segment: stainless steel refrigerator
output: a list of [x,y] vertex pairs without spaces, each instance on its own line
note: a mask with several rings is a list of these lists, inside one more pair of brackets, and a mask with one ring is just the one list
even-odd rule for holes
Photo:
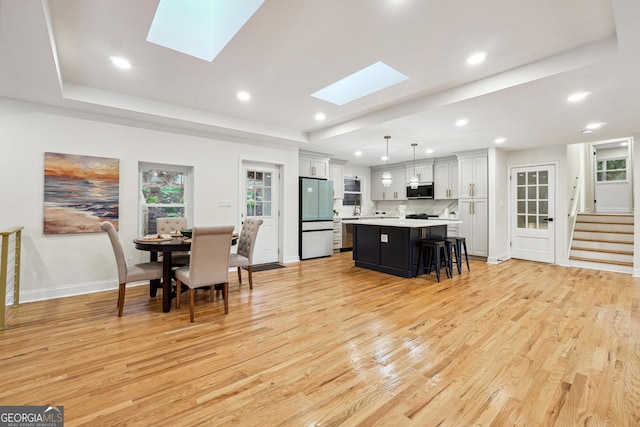
[[308,178],[299,178],[299,195],[300,205],[299,216],[300,220],[299,229],[299,253],[300,259],[307,259],[333,255],[333,181]]

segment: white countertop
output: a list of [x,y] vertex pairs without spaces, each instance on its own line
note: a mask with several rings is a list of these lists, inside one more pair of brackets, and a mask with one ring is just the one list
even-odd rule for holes
[[417,228],[446,225],[463,223],[462,221],[455,219],[429,219],[425,220],[421,219],[407,219],[403,220],[397,219],[386,218],[384,219],[362,219],[357,223],[367,225],[388,226],[410,228]]
[[398,219],[398,217],[396,216],[383,216],[367,215],[364,215],[360,216],[348,216],[338,217],[345,221],[357,221],[375,219],[384,219],[382,220],[391,219]]

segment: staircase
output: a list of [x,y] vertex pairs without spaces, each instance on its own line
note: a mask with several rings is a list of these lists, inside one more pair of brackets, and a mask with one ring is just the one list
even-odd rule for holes
[[633,274],[634,222],[632,214],[590,214],[578,214],[576,221],[570,254],[571,266],[598,269]]

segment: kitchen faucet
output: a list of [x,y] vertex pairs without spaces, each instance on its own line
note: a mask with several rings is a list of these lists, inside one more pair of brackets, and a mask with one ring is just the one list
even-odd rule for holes
[[356,196],[354,202],[353,216],[359,216],[361,213],[361,201],[360,196]]

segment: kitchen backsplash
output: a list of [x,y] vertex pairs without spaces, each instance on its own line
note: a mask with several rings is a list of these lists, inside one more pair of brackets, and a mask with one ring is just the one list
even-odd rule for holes
[[[452,212],[457,212],[457,200],[421,200],[391,201],[379,201],[377,202],[365,201],[361,209],[361,216],[370,216],[383,213],[388,216],[398,216],[398,206],[402,205],[406,205],[406,214],[412,214],[423,213],[439,215],[447,208]],[[342,206],[342,200],[339,199],[334,201],[334,209],[338,212],[340,217],[350,217],[354,215],[354,211],[353,206]]]

